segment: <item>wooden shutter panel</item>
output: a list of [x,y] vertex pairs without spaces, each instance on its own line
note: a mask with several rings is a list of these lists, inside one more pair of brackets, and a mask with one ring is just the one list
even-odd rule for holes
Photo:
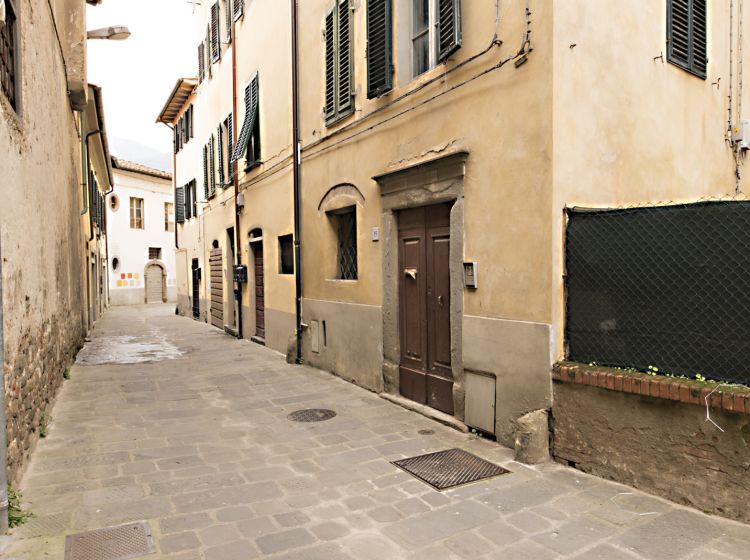
[[175,208],[176,222],[180,224],[185,222],[186,209],[185,198],[185,189],[182,185],[176,188],[175,197]]
[[223,187],[225,183],[224,164],[223,134],[222,124],[220,124],[217,129],[218,147],[218,165],[219,185]]
[[210,195],[213,196],[216,191],[215,152],[215,137],[212,133],[209,144],[209,162],[210,170],[209,168],[210,178]]
[[461,24],[461,4],[460,0],[438,0],[438,28],[439,54],[438,58],[440,62],[444,61],[453,53],[460,48],[462,39]]
[[205,74],[205,46],[202,42],[198,47],[198,65],[199,81],[203,81]]
[[352,50],[353,46],[352,33],[352,14],[348,0],[339,0],[338,13],[338,29],[337,37],[338,41],[337,50],[338,58],[337,71],[338,75],[337,78],[338,103],[337,112],[339,117],[344,113],[351,111],[353,107],[353,54]]
[[668,23],[669,27],[668,36],[668,58],[672,61],[686,68],[689,66],[690,58],[690,0],[668,0]]
[[368,0],[367,5],[367,62],[368,98],[375,98],[392,89],[393,66],[392,61],[392,0]]
[[705,79],[707,74],[707,13],[706,0],[668,0],[668,61],[700,77]]
[[210,25],[207,25],[206,37],[205,42],[205,51],[207,59],[206,58],[207,74],[209,77],[212,75],[211,52],[211,32]]
[[179,140],[179,131],[177,126],[175,126],[173,131],[174,135],[173,142],[173,150],[176,155],[179,151],[178,138]]
[[699,76],[705,78],[707,74],[707,11],[706,0],[692,0],[692,10],[691,33],[692,38],[691,45],[691,66],[694,72]]
[[253,132],[254,127],[257,117],[259,93],[259,78],[257,74],[250,83],[245,87],[245,118],[238,139],[237,143],[234,147],[232,157],[229,163],[234,163],[243,157],[249,142],[250,136]]
[[233,180],[234,175],[233,170],[233,166],[231,161],[231,157],[233,152],[233,138],[234,130],[233,115],[234,114],[230,113],[227,118],[227,156],[229,159],[228,166],[228,178],[230,181]]
[[227,43],[232,43],[232,29],[233,19],[232,15],[233,9],[233,0],[226,1],[226,8],[225,19]]
[[244,11],[244,0],[233,0],[233,12],[234,12],[233,16],[235,21],[239,19],[243,15]]
[[209,196],[209,186],[208,163],[208,145],[203,146],[203,161],[204,183],[204,188],[205,200],[208,200]]
[[221,43],[219,33],[219,23],[220,7],[218,2],[217,2],[211,6],[211,29],[210,33],[211,39],[211,54],[212,62],[217,62],[220,58]]
[[325,25],[325,110],[326,121],[335,118],[336,114],[336,41],[335,20],[336,10],[334,9],[326,16]]

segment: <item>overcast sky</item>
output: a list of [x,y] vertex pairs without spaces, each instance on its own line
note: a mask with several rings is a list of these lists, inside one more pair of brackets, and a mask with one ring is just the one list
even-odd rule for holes
[[[88,42],[88,73],[90,82],[102,87],[107,130],[112,154],[129,159],[140,159],[142,163],[171,168],[172,139],[170,131],[162,124],[154,123],[178,77],[195,76],[196,56],[192,39],[191,0],[104,0],[100,6],[87,8],[88,29],[118,25],[128,26],[132,34],[126,41],[92,40]],[[161,152],[158,157],[150,151]]]

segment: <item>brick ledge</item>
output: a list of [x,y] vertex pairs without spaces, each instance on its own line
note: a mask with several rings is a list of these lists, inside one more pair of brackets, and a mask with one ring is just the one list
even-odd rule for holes
[[553,367],[553,380],[560,382],[591,386],[607,390],[634,394],[700,406],[704,406],[710,393],[709,406],[735,413],[750,414],[750,388],[731,386],[722,387],[712,393],[719,383],[709,383],[692,380],[672,378],[658,375],[654,376],[643,373],[567,362],[560,362]]

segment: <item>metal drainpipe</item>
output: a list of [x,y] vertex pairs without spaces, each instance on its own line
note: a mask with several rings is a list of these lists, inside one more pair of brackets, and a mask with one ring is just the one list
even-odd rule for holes
[[291,0],[292,20],[292,81],[293,153],[294,169],[293,177],[294,185],[294,240],[295,262],[295,299],[296,321],[296,363],[302,363],[302,279],[301,256],[301,217],[300,206],[301,184],[301,151],[299,105],[298,60],[298,10],[297,0]]
[[[242,262],[242,252],[240,228],[240,209],[237,202],[240,193],[239,189],[238,168],[237,162],[235,162],[233,171],[234,199],[235,221],[235,256],[237,267],[241,266]],[[237,113],[237,61],[236,57],[237,47],[236,21],[233,17],[232,28],[232,69],[233,91],[233,104],[232,109],[233,113],[233,134],[232,145],[236,147],[237,127],[234,117]],[[238,339],[243,339],[243,318],[242,307],[243,299],[242,297],[243,291],[241,282],[236,282],[236,288],[237,292],[236,296],[238,329],[237,328]],[[230,162],[233,155],[229,154]]]
[[4,343],[3,334],[4,322],[3,318],[2,265],[2,252],[0,246],[0,534],[6,534],[8,530],[8,517],[9,499],[7,491],[7,452],[6,429],[6,407],[5,409],[6,398],[4,368]]

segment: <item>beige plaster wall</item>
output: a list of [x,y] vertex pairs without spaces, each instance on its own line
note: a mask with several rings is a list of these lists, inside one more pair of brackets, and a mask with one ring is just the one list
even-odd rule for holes
[[17,482],[37,437],[41,413],[46,410],[83,340],[85,308],[84,292],[85,274],[83,255],[81,161],[77,119],[70,107],[62,58],[49,8],[44,4],[26,0],[16,3],[19,8],[21,90],[19,112],[15,113],[0,93],[0,199],[0,229],[2,260],[4,339],[4,364],[10,481]]

